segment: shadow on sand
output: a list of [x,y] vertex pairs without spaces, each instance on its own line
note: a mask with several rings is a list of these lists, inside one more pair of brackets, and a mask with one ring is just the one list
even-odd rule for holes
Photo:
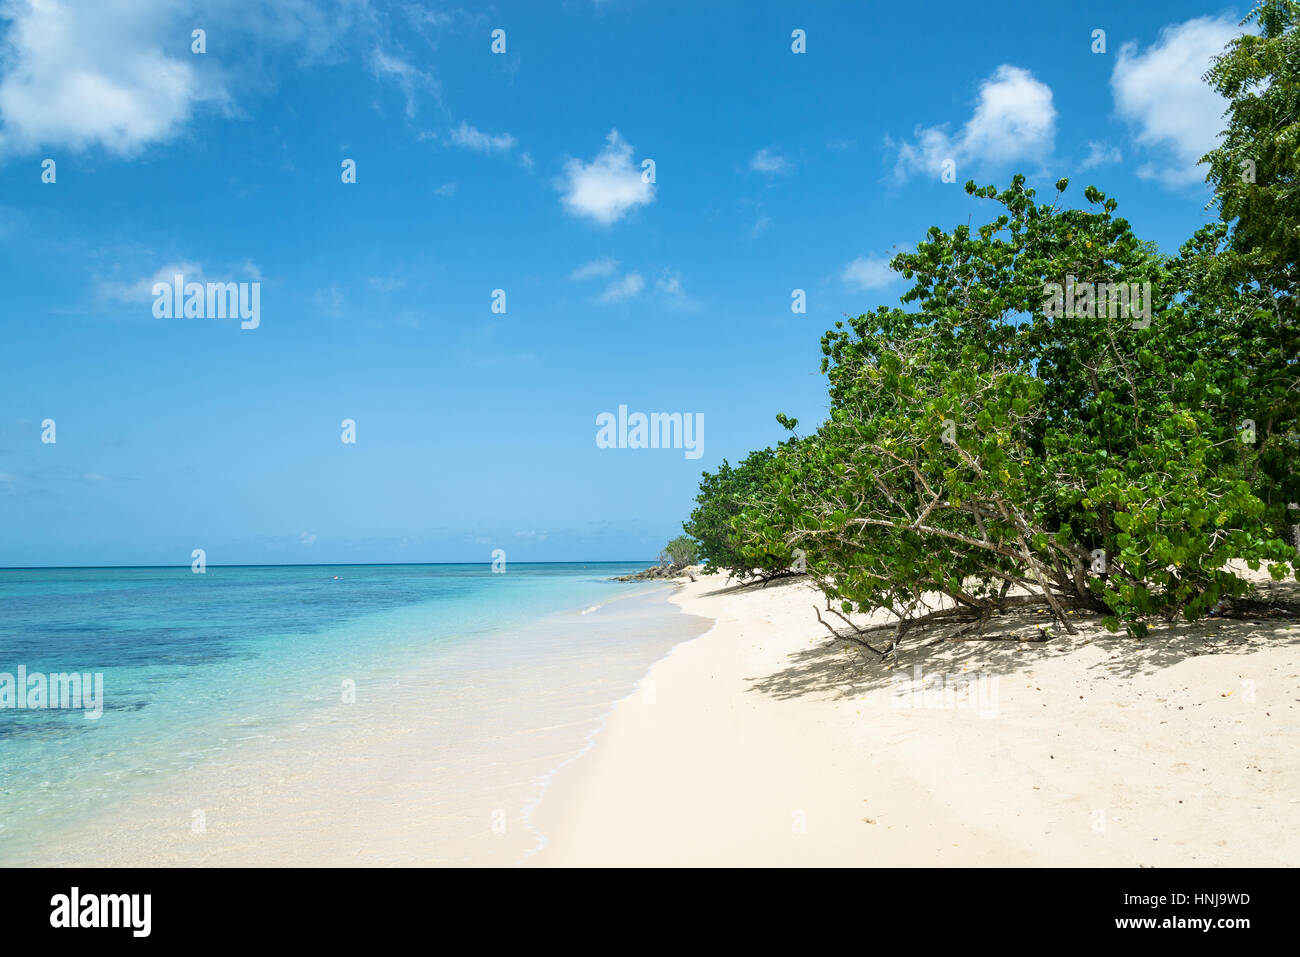
[[[983,639],[957,635],[954,626],[918,627],[905,637],[894,659],[886,662],[852,642],[832,639],[823,630],[816,645],[790,655],[787,666],[771,674],[751,679],[751,689],[783,700],[811,694],[836,699],[853,698],[891,683],[897,675],[919,665],[923,671],[1004,673],[1075,652],[1086,645],[1093,645],[1107,656],[1088,669],[1117,679],[1154,672],[1194,657],[1212,654],[1246,654],[1265,645],[1300,642],[1300,583],[1271,581],[1259,584],[1255,592],[1226,617],[1213,617],[1194,622],[1153,620],[1148,635],[1141,640],[1105,630],[1097,616],[1082,614],[1070,616],[1078,634],[1068,635],[1058,626],[1044,633],[1053,624],[1046,612],[1034,610],[1003,614],[991,622]],[[720,589],[714,594],[735,594],[753,586]],[[816,598],[809,593],[811,619]],[[788,585],[805,579],[791,579],[781,582]]]

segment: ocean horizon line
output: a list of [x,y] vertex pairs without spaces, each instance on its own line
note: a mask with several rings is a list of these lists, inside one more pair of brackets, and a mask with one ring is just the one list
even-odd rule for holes
[[[222,564],[207,563],[206,568],[287,568],[310,567],[416,567],[482,565],[490,567],[494,562],[488,561],[436,562],[325,562],[301,563],[244,563]],[[0,565],[0,571],[51,570],[129,570],[182,569],[191,567],[188,562],[174,565],[14,565]],[[655,564],[657,559],[629,559],[625,560],[564,560],[542,561],[510,561],[510,565],[532,566],[545,565],[604,565]]]

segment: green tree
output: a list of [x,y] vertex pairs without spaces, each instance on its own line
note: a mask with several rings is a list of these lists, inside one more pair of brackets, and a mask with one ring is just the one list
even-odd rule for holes
[[[930,230],[926,241],[893,263],[915,285],[902,299],[916,310],[882,309],[838,325],[822,339],[832,415],[815,435],[775,454],[764,487],[776,494],[753,497],[738,519],[748,538],[802,549],[832,612],[890,610],[900,618],[896,640],[915,622],[940,618],[982,622],[1008,607],[1045,603],[1068,628],[1067,606],[1095,609],[1141,634],[1147,615],[1199,617],[1221,599],[1242,594],[1248,585],[1224,565],[1231,559],[1284,560],[1292,554],[1268,517],[1276,498],[1259,465],[1268,441],[1245,414],[1259,408],[1261,330],[1251,325],[1260,305],[1214,279],[1216,232],[1200,234],[1176,259],[1160,256],[1115,214],[1117,203],[1091,187],[1084,193],[1090,209],[1062,208],[1063,180],[1053,203],[1039,203],[1020,176],[1002,193],[968,184],[968,190],[1003,207],[991,223],[977,229]],[[952,604],[937,613],[923,599],[936,592]]]
[[674,538],[667,543],[660,555],[660,560],[674,566],[682,566],[689,565],[695,562],[697,557],[697,550],[696,543],[684,534]]
[[1297,450],[1294,428],[1300,394],[1300,306],[1294,292],[1300,280],[1300,1],[1270,0],[1258,4],[1243,22],[1258,28],[1233,40],[1204,78],[1228,100],[1227,127],[1220,145],[1202,158],[1209,168],[1206,180],[1214,186],[1220,218],[1232,227],[1214,234],[1224,242],[1198,281],[1215,297],[1229,292],[1253,305],[1249,312],[1243,311],[1232,347],[1250,357],[1250,370],[1243,383],[1250,397],[1243,415],[1255,422],[1261,439],[1257,485],[1270,508],[1266,519],[1276,534],[1286,534],[1295,515],[1286,515],[1286,505],[1300,500],[1293,473]]
[[[1260,29],[1233,42],[1205,77],[1230,102],[1224,141],[1204,158],[1223,222],[1202,228],[1173,256],[1162,255],[1116,214],[1117,202],[1089,186],[1083,209],[1064,204],[1065,179],[1050,204],[1039,201],[1020,175],[1003,191],[967,184],[967,191],[1000,206],[985,225],[930,230],[915,251],[897,256],[891,265],[913,284],[901,303],[839,323],[822,340],[830,397],[830,416],[815,432],[706,475],[688,529],[717,568],[757,567],[756,557],[801,558],[834,613],[887,609],[899,617],[887,654],[913,624],[938,618],[981,623],[1011,607],[1043,603],[1069,628],[1067,606],[1099,611],[1109,626],[1142,635],[1151,616],[1197,618],[1250,588],[1237,569],[1270,560],[1274,578],[1300,574],[1287,534],[1300,491],[1292,465],[1300,451],[1300,313],[1294,291],[1300,270],[1300,0],[1266,0],[1246,19]],[[947,600],[939,611],[928,598],[937,593]]]
[[774,494],[773,482],[779,481],[779,475],[773,468],[778,453],[771,449],[763,449],[751,453],[734,468],[725,459],[715,473],[704,472],[694,508],[683,529],[699,543],[699,552],[706,574],[726,570],[729,577],[748,579],[753,576],[768,578],[788,572],[795,560],[792,549],[785,545],[776,531],[766,526],[747,523],[744,516],[746,508],[771,500]]
[[1293,328],[1298,324],[1294,291],[1300,279],[1300,100],[1300,3],[1295,0],[1269,0],[1258,4],[1242,24],[1255,24],[1259,30],[1234,39],[1205,76],[1207,82],[1229,101],[1227,128],[1219,145],[1202,159],[1209,167],[1207,181],[1213,185],[1222,221],[1235,224],[1228,242],[1243,280],[1258,283],[1268,294],[1278,319]]

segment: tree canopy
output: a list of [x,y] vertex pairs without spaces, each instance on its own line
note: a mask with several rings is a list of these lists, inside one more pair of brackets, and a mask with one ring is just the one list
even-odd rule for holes
[[[707,569],[768,576],[797,566],[811,575],[834,613],[893,611],[899,622],[887,654],[912,624],[937,618],[980,621],[1013,607],[1042,604],[1070,631],[1069,611],[1090,611],[1140,637],[1153,617],[1199,619],[1250,588],[1237,569],[1270,561],[1273,577],[1285,576],[1297,553],[1288,533],[1300,492],[1293,470],[1300,403],[1294,289],[1300,245],[1300,109],[1300,2],[1272,0],[1251,13],[1261,32],[1235,40],[1205,78],[1229,100],[1226,136],[1205,159],[1222,222],[1202,227],[1173,255],[1163,255],[1118,215],[1119,203],[1090,185],[1072,207],[1067,179],[1046,202],[1018,174],[1005,189],[967,183],[967,192],[992,204],[983,226],[932,227],[914,251],[897,255],[890,265],[912,284],[900,302],[835,324],[821,339],[830,415],[816,430],[705,474],[686,531],[698,541]],[[923,599],[936,594],[945,597],[941,610]],[[794,433],[797,422],[777,416]]]

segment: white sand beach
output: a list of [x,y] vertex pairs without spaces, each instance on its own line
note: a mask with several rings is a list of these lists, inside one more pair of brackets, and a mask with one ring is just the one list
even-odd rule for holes
[[[430,866],[577,866],[1292,865],[1300,861],[1300,753],[1300,624],[1293,619],[1218,619],[1154,629],[1145,641],[1107,633],[1094,620],[1080,621],[1079,633],[1042,642],[905,640],[894,668],[829,634],[813,615],[818,593],[802,578],[742,588],[713,575],[682,585],[668,598],[701,621],[636,683],[634,635],[663,596],[609,604],[591,618],[601,642],[578,647],[569,631],[555,633],[571,652],[540,676],[534,666],[517,668],[481,690],[499,703],[495,711],[473,703],[469,691],[437,712],[439,661],[363,709],[347,709],[205,763],[87,821],[46,851],[45,864],[251,866]],[[469,718],[493,730],[483,752],[448,744],[473,732]],[[208,829],[197,835],[189,827],[194,808],[203,808]],[[1266,591],[1295,593],[1295,587],[1265,584]]]
[[[716,618],[714,627],[653,665],[637,693],[620,702],[590,751],[560,772],[533,817],[549,844],[527,861],[534,865],[1113,865],[1117,866],[1292,865],[1300,861],[1300,753],[1293,747],[1300,724],[1300,622],[1215,619],[1156,628],[1141,642],[1082,622],[1079,634],[1045,642],[951,641],[927,648],[923,637],[907,639],[894,670],[832,638],[813,616],[817,593],[802,579],[736,589],[714,575],[683,586],[673,599],[689,613]],[[913,677],[918,666],[930,695],[900,696],[894,681]],[[941,680],[955,695],[934,691]]]

